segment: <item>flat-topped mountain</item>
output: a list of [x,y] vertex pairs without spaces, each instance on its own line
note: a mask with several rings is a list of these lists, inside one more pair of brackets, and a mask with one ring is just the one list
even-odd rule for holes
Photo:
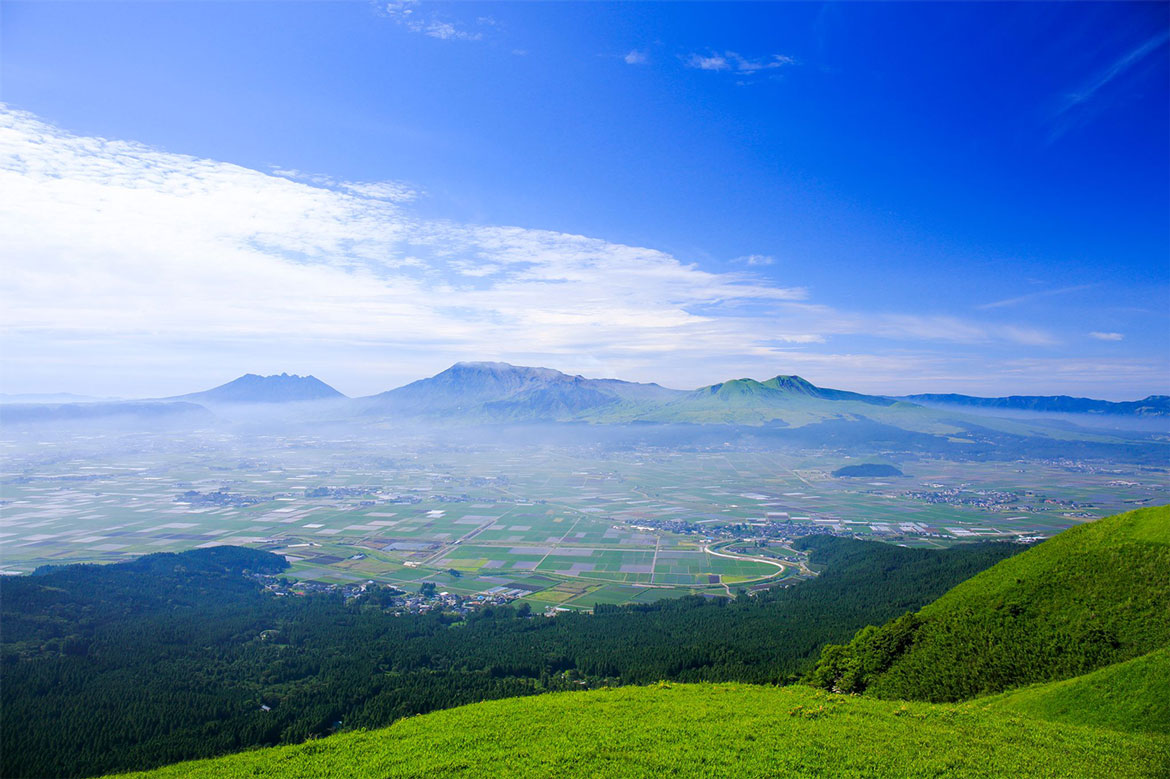
[[1062,395],[1052,396],[1027,396],[981,397],[958,394],[917,394],[905,396],[901,399],[921,404],[935,406],[964,407],[991,410],[1025,411],[1051,413],[1151,416],[1170,416],[1170,395],[1151,395],[1141,400],[1116,402]]
[[302,402],[346,398],[343,394],[313,376],[301,376],[284,373],[279,375],[263,376],[248,373],[232,381],[211,389],[167,399],[226,404]]

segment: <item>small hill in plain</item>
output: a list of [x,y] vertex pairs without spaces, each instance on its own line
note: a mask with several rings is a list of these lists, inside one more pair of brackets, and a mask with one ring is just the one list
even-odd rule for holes
[[888,464],[870,463],[844,466],[832,472],[833,477],[863,478],[886,477],[899,477],[904,476],[903,472],[896,467]]
[[906,614],[880,627],[863,628],[848,645],[826,647],[810,678],[818,687],[891,699],[957,701],[1025,685],[1070,678],[1170,645],[1170,506],[1137,510],[1071,528],[1019,555],[1003,561],[963,583],[916,613]]
[[670,776],[896,776],[900,777],[985,776],[1065,777],[1070,776],[1150,777],[1159,775],[1170,760],[1170,744],[1165,737],[1091,728],[1022,717],[1011,711],[983,710],[967,705],[900,703],[832,694],[800,686],[780,688],[734,684],[687,684],[607,689],[486,702],[403,720],[383,730],[343,734],[300,745],[247,752],[210,760],[183,763],[130,776],[233,779],[251,777],[384,779],[421,776],[514,777],[589,776],[653,777]]

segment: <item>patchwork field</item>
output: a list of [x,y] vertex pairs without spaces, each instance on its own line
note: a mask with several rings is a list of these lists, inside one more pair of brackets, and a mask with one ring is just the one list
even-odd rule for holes
[[1158,469],[1067,461],[962,463],[926,459],[900,460],[905,477],[874,479],[834,478],[830,472],[852,460],[841,452],[606,450],[599,446],[462,447],[352,435],[250,436],[224,434],[47,436],[33,433],[0,441],[0,569],[22,573],[44,563],[117,560],[129,555],[223,544],[260,546],[285,553],[297,578],[330,582],[378,581],[416,586],[426,580],[462,595],[507,588],[541,606],[590,607],[596,603],[644,602],[694,591],[725,595],[737,587],[800,574],[800,561],[784,540],[810,531],[869,536],[911,545],[945,545],[972,538],[1043,538],[1077,522],[1166,499],[1167,473]]

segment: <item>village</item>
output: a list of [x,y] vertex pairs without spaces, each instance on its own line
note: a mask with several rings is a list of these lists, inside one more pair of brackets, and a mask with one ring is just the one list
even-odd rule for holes
[[[438,589],[434,582],[423,582],[417,593],[410,593],[395,587],[370,580],[362,583],[348,583],[342,584],[295,580],[282,576],[252,574],[253,578],[262,584],[264,591],[275,597],[304,597],[312,595],[336,595],[358,608],[371,607],[396,615],[438,613],[467,617],[496,607],[507,606],[528,593],[524,590],[497,586],[476,594],[466,596]],[[531,605],[524,601],[515,610],[517,617],[528,617],[532,612]],[[553,616],[567,609],[550,606],[544,610],[544,616]]]

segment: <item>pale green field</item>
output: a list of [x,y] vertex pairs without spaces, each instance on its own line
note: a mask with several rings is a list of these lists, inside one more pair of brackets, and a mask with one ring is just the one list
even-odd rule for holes
[[[414,586],[431,579],[450,591],[471,594],[505,584],[537,594],[565,581],[582,581],[585,591],[567,600],[557,591],[537,600],[575,605],[621,597],[641,601],[691,588],[725,594],[725,587],[783,575],[768,563],[717,557],[703,552],[705,530],[739,523],[747,536],[766,522],[786,522],[914,545],[945,545],[962,539],[1046,536],[1078,522],[1133,507],[1136,501],[1165,501],[1166,474],[1120,467],[1076,472],[1063,463],[957,463],[940,460],[902,461],[906,478],[865,480],[833,478],[830,471],[855,461],[839,453],[801,454],[758,451],[604,451],[594,448],[520,447],[498,450],[323,436],[237,438],[229,435],[95,436],[40,440],[34,435],[0,442],[0,569],[25,572],[42,563],[119,560],[127,556],[219,544],[265,546],[294,557],[293,576],[332,582],[375,580]],[[949,490],[968,502],[995,491],[1018,493],[1019,501],[995,508],[929,503],[920,494]],[[188,489],[206,493],[222,489],[258,500],[248,505],[196,505],[181,498]],[[689,535],[651,527],[678,520],[700,531]],[[318,486],[350,490],[321,497],[305,496]],[[1092,504],[1072,511],[1069,501]]]

